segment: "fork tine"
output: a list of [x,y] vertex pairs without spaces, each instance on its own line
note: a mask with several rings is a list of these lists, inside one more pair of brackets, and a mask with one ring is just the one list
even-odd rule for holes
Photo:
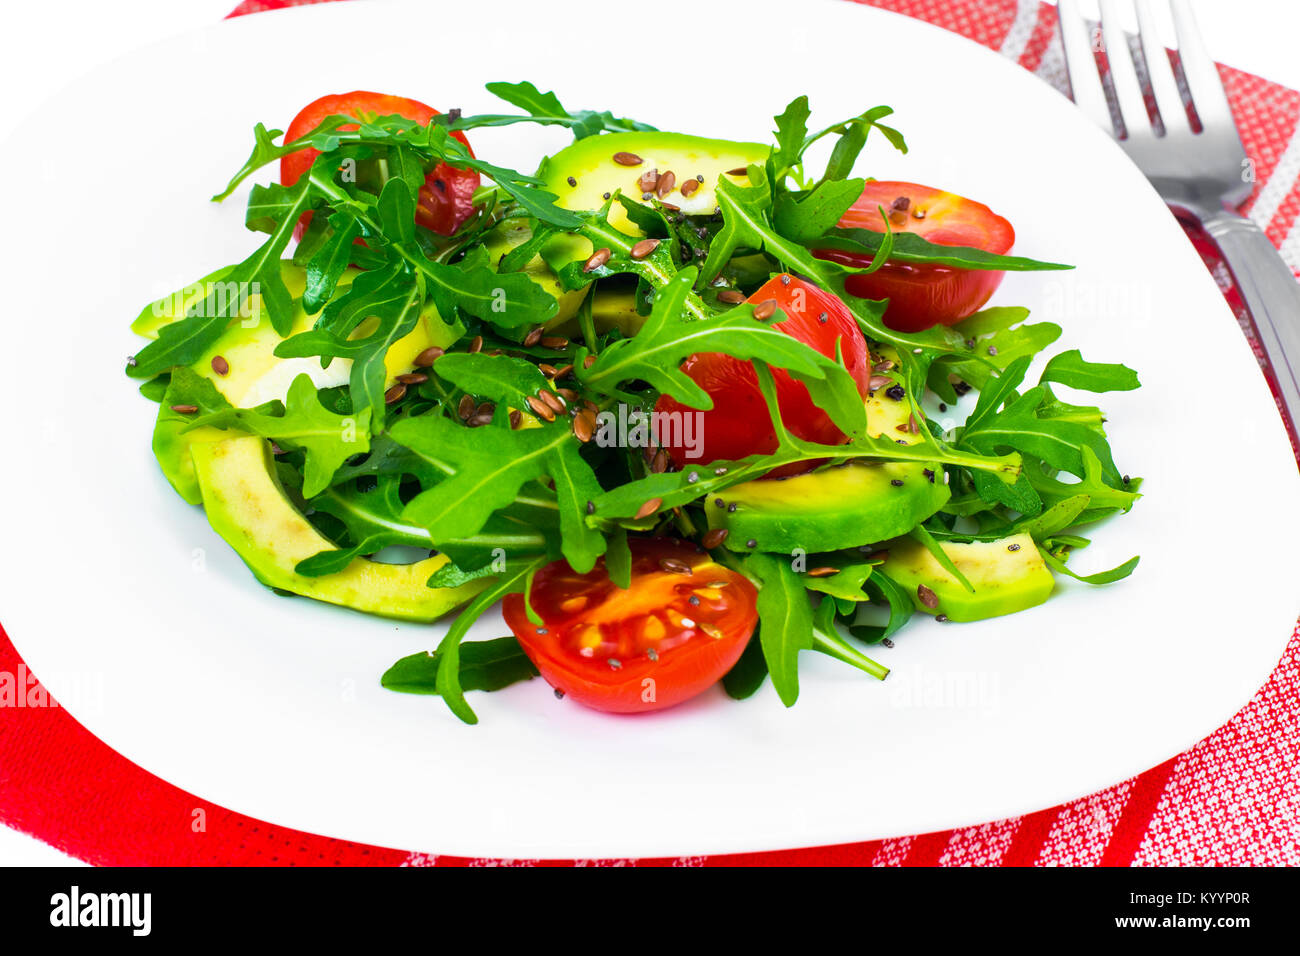
[[1140,38],[1150,83],[1166,133],[1191,131],[1186,110],[1176,83],[1171,63],[1156,26],[1153,4],[1155,0],[1137,0],[1137,9]]
[[1101,0],[1101,19],[1103,36],[1114,90],[1128,138],[1149,137],[1152,133],[1149,117],[1136,71],[1128,39],[1120,17],[1119,0]]
[[1072,95],[1077,106],[1096,124],[1112,135],[1115,131],[1094,56],[1088,24],[1079,11],[1077,0],[1058,0],[1058,19]]
[[1170,0],[1178,40],[1180,61],[1196,111],[1204,128],[1224,124],[1236,128],[1218,70],[1203,44],[1190,3],[1186,0]]

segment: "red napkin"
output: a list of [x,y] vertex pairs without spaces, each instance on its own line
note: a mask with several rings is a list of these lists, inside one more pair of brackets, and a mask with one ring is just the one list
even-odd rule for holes
[[[54,703],[30,674],[5,634],[0,635],[0,821],[91,863],[112,865],[189,864],[296,865],[663,865],[805,864],[934,865],[1117,865],[1300,864],[1300,672],[1299,628],[1268,682],[1228,724],[1186,752],[1128,781],[1074,802],[977,827],[832,847],[702,858],[594,861],[535,861],[470,859],[372,847],[278,827],[217,806],[149,774],[103,744]],[[1221,65],[1220,69],[1258,184],[1245,208],[1300,272],[1300,93]],[[865,0],[874,5],[924,19],[1000,51],[1062,90],[1068,90],[1052,6],[1033,0]],[[1254,347],[1266,375],[1272,378],[1239,295],[1212,245],[1190,223],[1185,225]],[[243,0],[233,16],[321,0]]]

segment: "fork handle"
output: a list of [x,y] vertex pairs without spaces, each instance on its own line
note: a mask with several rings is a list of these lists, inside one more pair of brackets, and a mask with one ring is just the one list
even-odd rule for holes
[[1204,220],[1205,229],[1216,241],[1235,278],[1255,324],[1262,345],[1276,376],[1283,402],[1291,417],[1293,433],[1300,425],[1300,286],[1290,268],[1264,233],[1253,221],[1225,210]]

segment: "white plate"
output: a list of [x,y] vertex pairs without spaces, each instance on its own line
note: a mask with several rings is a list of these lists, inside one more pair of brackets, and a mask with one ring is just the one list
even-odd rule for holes
[[[333,4],[229,21],[117,62],[65,91],[6,145],[6,321],[0,389],[8,415],[0,480],[0,617],[31,668],[95,735],[145,768],[202,797],[278,824],[383,845],[444,853],[522,857],[698,854],[826,844],[973,824],[1048,806],[1112,784],[1170,757],[1223,723],[1268,677],[1300,608],[1289,546],[1300,532],[1297,471],[1265,384],[1220,294],[1172,218],[1120,150],[1047,86],[977,45],[912,20],[841,2],[732,6],[663,0],[649,13],[564,0],[545,5],[483,0],[466,23],[432,5]],[[442,629],[397,625],[263,590],[202,517],[168,490],[148,449],[154,408],[120,372],[138,344],[125,327],[143,303],[247,252],[240,196],[221,207],[205,201],[245,158],[255,120],[279,125],[319,93],[372,87],[472,111],[493,109],[484,81],[529,78],[573,106],[611,108],[670,129],[760,139],[789,98],[809,92],[819,121],[838,119],[881,101],[894,105],[913,150],[904,158],[875,141],[864,165],[872,174],[934,183],[984,200],[1016,223],[1019,252],[1078,265],[1076,273],[1010,275],[995,301],[1026,304],[1067,327],[1059,346],[1140,370],[1142,390],[1102,397],[1120,467],[1146,479],[1144,500],[1075,560],[1086,571],[1144,556],[1131,580],[1096,591],[1064,582],[1047,606],[1008,618],[953,627],[920,620],[878,656],[895,670],[884,685],[820,656],[805,655],[800,703],[787,712],[768,688],[744,704],[715,693],[648,719],[606,717],[556,699],[540,680],[474,699],[481,725],[461,726],[437,699],[387,693],[376,679],[397,657],[433,646]],[[479,154],[525,169],[567,139],[565,132],[518,127],[475,134]],[[472,636],[503,633],[495,615]]]

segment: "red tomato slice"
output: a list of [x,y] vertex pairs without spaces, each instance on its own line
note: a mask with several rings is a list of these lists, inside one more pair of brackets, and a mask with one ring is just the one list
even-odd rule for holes
[[607,712],[642,713],[667,708],[700,694],[719,680],[738,660],[755,628],[757,590],[747,578],[718,564],[693,544],[675,539],[631,539],[632,565],[630,589],[624,591],[610,581],[602,558],[588,574],[577,575],[563,559],[544,566],[533,579],[531,605],[544,623],[539,627],[528,620],[523,594],[508,595],[503,602],[504,618],[530,659],[550,685],[586,706]]
[[[700,413],[664,394],[657,402],[656,412],[702,415],[702,456],[688,459],[686,447],[676,446],[667,449],[676,466],[740,459],[749,455],[776,451],[777,437],[758,385],[756,373],[750,363],[722,353],[699,353],[688,358],[680,368],[712,397],[714,408]],[[871,375],[867,343],[847,307],[838,298],[799,278],[784,273],[773,278],[748,298],[752,304],[772,299],[788,316],[773,327],[812,347],[828,358],[835,358],[839,344],[845,365],[865,399]],[[837,445],[848,440],[826,413],[813,402],[806,387],[784,371],[776,368],[773,373],[783,423],[792,434],[811,442]],[[818,462],[805,462],[776,468],[766,477],[783,477],[811,470]]]
[[[867,181],[862,195],[839,221],[840,227],[886,231],[878,206],[891,213],[889,223],[894,232],[912,232],[937,245],[975,247],[996,254],[1007,254],[1016,239],[1011,224],[981,203],[929,187],[901,181]],[[874,273],[851,276],[845,286],[852,294],[872,299],[889,299],[884,324],[899,331],[919,331],[938,324],[950,325],[974,313],[986,303],[1005,276],[1001,271],[959,269],[937,265],[888,262]],[[816,250],[817,257],[860,268],[869,264],[871,257],[833,250]]]
[[[291,122],[285,134],[285,143],[307,134],[331,115],[343,115],[369,120],[386,115],[399,115],[424,125],[440,112],[414,99],[364,91],[323,96],[306,106]],[[473,213],[472,197],[481,180],[477,172],[441,163],[429,173],[418,197],[416,222],[442,235],[452,235]],[[281,158],[281,184],[288,186],[297,182],[319,155],[319,151],[308,147]],[[299,239],[312,214],[306,213],[297,233]],[[457,131],[453,136],[469,148],[469,143],[463,133]],[[355,129],[352,125],[345,125],[342,130]]]

